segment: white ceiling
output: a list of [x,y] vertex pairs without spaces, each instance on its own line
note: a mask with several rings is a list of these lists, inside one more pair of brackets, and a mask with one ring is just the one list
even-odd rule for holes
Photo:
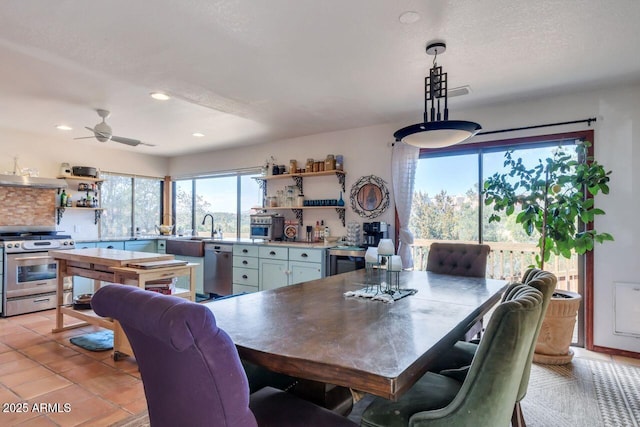
[[[0,142],[9,131],[30,134],[37,138],[68,139],[70,144],[110,144],[113,148],[169,156],[391,122],[407,125],[421,120],[423,108],[423,83],[433,58],[425,54],[426,42],[438,38],[447,42],[447,52],[437,60],[449,74],[449,87],[471,86],[471,94],[450,99],[451,119],[456,118],[456,110],[640,80],[640,30],[640,0],[556,0],[411,1],[369,0],[117,0],[104,1],[70,0],[10,0],[0,2]],[[157,146],[132,148],[114,142],[100,143],[92,139],[75,141],[71,138],[91,135],[84,127],[99,123],[96,107],[112,111],[109,121],[115,135],[138,139]],[[405,11],[419,12],[420,20],[412,24],[401,24],[398,18]],[[161,103],[148,97],[151,91],[163,91],[173,98]],[[54,127],[63,123],[74,127],[65,133]],[[206,134],[200,139],[190,135],[197,131]]]

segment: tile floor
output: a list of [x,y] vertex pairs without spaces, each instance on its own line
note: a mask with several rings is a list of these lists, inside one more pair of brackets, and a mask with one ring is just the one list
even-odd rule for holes
[[[87,351],[70,343],[69,338],[101,329],[91,326],[53,334],[51,330],[54,324],[55,311],[42,312],[0,319],[0,426],[107,426],[146,409],[146,402],[140,376],[134,359],[129,358],[116,362],[112,360],[110,351],[98,352]],[[43,407],[42,403],[51,404]]]
[[[130,357],[114,363],[110,352],[91,352],[71,344],[69,338],[98,330],[100,328],[90,326],[53,334],[51,330],[54,324],[55,311],[51,310],[8,318],[0,318],[0,406],[0,426],[107,426],[147,409],[142,384],[135,360]],[[640,359],[605,355],[575,348],[576,357],[592,358],[640,366]]]

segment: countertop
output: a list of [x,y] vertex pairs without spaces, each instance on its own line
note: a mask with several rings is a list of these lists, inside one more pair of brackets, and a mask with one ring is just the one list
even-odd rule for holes
[[129,236],[103,238],[101,239],[75,239],[76,243],[102,242],[125,241],[156,240],[182,239],[187,240],[200,240],[206,243],[235,244],[269,245],[294,247],[311,248],[326,249],[336,247],[338,243],[326,243],[322,242],[312,243],[300,241],[267,241],[259,239],[239,238],[234,238],[212,239],[203,237],[194,238],[187,236],[145,235],[133,237]]

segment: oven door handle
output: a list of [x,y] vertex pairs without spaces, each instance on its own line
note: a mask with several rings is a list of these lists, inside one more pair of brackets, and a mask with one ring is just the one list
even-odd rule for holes
[[14,258],[15,261],[22,261],[39,260],[43,260],[47,259],[52,261],[55,259],[50,256],[35,256],[31,257],[26,257],[18,258]]

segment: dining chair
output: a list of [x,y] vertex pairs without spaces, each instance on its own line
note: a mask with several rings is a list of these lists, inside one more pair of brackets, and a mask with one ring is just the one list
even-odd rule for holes
[[324,408],[272,387],[265,387],[252,394],[235,346],[226,332],[218,327],[213,312],[206,306],[175,297],[147,291],[131,286],[113,284],[102,287],[92,297],[92,307],[97,315],[111,318],[119,322],[128,338],[138,364],[144,388],[151,426],[156,427],[183,425],[193,427],[239,426],[243,427],[268,426],[355,426],[352,422]]
[[[522,283],[534,287],[543,294],[542,307],[542,315],[537,325],[533,342],[529,352],[527,367],[524,371],[512,417],[512,426],[517,427],[522,427],[526,426],[520,403],[526,395],[530,376],[531,364],[535,350],[536,341],[540,333],[545,314],[557,283],[557,277],[550,272],[531,267],[523,273]],[[449,376],[463,380],[478,349],[478,345],[470,342],[458,341],[449,351],[442,356],[431,370]],[[513,283],[504,294],[503,301],[511,295],[510,289],[519,285]]]
[[531,286],[520,284],[509,289],[509,298],[498,306],[491,317],[467,375],[462,383],[451,377],[429,372],[396,402],[376,397],[362,414],[361,426],[377,427],[418,426],[454,426],[458,427],[473,426],[508,426],[521,382],[542,310],[542,293]]
[[[426,270],[434,273],[460,276],[475,277],[486,277],[486,272],[487,260],[490,250],[490,246],[482,244],[448,243],[435,242],[430,245],[427,260]],[[464,334],[464,341],[470,341],[476,337],[480,337],[483,329],[483,321],[479,320]]]

